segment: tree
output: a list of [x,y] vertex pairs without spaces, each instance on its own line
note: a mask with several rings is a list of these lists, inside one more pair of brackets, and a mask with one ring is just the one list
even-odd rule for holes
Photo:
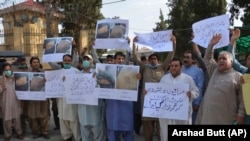
[[187,45],[190,40],[190,39],[192,32],[192,24],[201,20],[219,15],[225,14],[226,12],[226,0],[211,0],[207,1],[193,0],[185,0],[179,1],[181,0],[169,0],[169,4],[168,2],[167,5],[170,9],[169,18],[170,16],[169,23],[169,29],[173,29],[173,34],[176,36],[177,44],[176,56],[181,56],[185,50],[190,49]]
[[88,31],[90,36],[89,43],[93,42],[96,24],[97,20],[102,19],[103,15],[101,14],[100,9],[102,5],[102,0],[61,0],[60,5],[60,9],[63,9],[63,13],[65,14],[65,17],[62,22],[63,30],[62,29],[62,34],[68,36],[73,36],[76,42],[77,44],[78,42],[78,38],[82,29],[84,29]]
[[160,21],[156,23],[156,28],[153,29],[154,32],[159,31],[166,30],[167,29],[167,25],[165,20],[164,17],[164,16],[161,9],[160,10],[160,16],[159,17]]
[[[250,26],[250,5],[248,1],[244,0],[232,0],[230,1],[234,3],[230,4],[230,8],[229,12],[231,13],[231,18],[230,16],[231,22],[232,25],[234,21],[234,19],[239,19],[239,17],[242,22],[243,22],[243,26]],[[243,15],[241,18],[240,15],[240,9],[243,9]]]
[[[160,16],[159,17],[160,21],[158,22],[156,22],[156,28],[153,28],[154,33],[155,32],[165,30],[167,29],[167,24],[161,9],[160,10]],[[155,53],[159,55],[159,57],[160,61],[164,61],[165,57],[166,59],[167,54],[165,52],[163,53]]]

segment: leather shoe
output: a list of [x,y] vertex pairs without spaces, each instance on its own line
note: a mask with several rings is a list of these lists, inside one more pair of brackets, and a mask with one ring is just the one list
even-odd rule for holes
[[4,141],[10,141],[10,138],[12,137],[4,137]]
[[46,139],[50,139],[50,136],[47,134],[43,134],[43,137]]
[[18,134],[17,137],[18,139],[23,140],[24,138],[25,137],[21,134]]
[[31,138],[36,139],[42,137],[42,134],[36,134]]

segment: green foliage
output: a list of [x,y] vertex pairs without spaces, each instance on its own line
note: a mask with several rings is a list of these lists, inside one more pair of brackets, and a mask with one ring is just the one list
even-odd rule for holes
[[160,21],[156,23],[156,28],[153,29],[154,32],[159,31],[166,30],[167,29],[167,25],[165,20],[164,17],[164,16],[161,9],[160,10],[160,16],[159,17]]
[[[160,16],[159,17],[160,21],[158,22],[156,22],[156,28],[153,28],[154,33],[155,32],[160,31],[167,30],[167,24],[161,9],[160,10]],[[158,54],[158,55],[160,59],[160,61],[164,61],[165,57],[166,59],[167,53],[163,52],[164,53],[155,53]]]
[[[239,19],[243,22],[243,26],[250,26],[250,6],[249,1],[243,0],[232,0],[233,4],[230,5],[230,9],[229,11],[231,14],[231,22],[232,24],[234,20],[235,19],[233,18],[238,19],[241,18]],[[244,12],[242,17],[240,17],[240,10],[241,8],[245,9],[243,10]]]
[[186,50],[191,48],[189,46],[188,48],[188,43],[191,39],[192,31],[192,24],[201,20],[219,15],[225,14],[226,12],[226,0],[168,0],[170,1],[166,4],[170,9],[169,18],[170,16],[169,23],[169,29],[173,29],[173,33],[176,37],[177,43],[176,55],[180,57],[184,52]]
[[89,43],[93,42],[95,29],[97,20],[102,19],[103,15],[101,14],[100,9],[102,5],[102,0],[61,0],[60,4],[60,8],[64,9],[63,13],[65,14],[65,18],[62,20],[62,24],[63,28],[62,35],[67,36],[73,36],[76,41],[77,44],[78,42],[78,38],[82,29],[88,30],[88,31],[90,35]]

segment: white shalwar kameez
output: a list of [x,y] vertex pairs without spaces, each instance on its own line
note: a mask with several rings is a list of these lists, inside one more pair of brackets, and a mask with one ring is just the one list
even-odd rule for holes
[[168,125],[191,125],[192,123],[192,101],[199,96],[199,91],[195,84],[195,83],[191,77],[183,73],[182,73],[178,76],[175,78],[173,77],[171,73],[165,75],[161,78],[160,83],[175,84],[179,84],[177,83],[184,84],[188,84],[189,86],[189,90],[191,93],[191,98],[189,102],[189,109],[188,116],[188,120],[184,120],[168,119],[159,118],[161,133],[161,141],[168,141]]

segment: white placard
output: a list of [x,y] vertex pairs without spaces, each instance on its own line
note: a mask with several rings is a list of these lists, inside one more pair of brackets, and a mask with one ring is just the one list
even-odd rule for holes
[[129,101],[137,101],[137,97],[139,80],[138,81],[137,75],[139,72],[139,66],[125,65],[104,64],[101,64],[97,63],[96,68],[96,80],[97,84],[96,85],[95,92],[98,96],[99,98],[108,99],[113,99]]
[[45,62],[62,62],[63,55],[67,54],[71,54],[73,38],[71,37],[59,37],[55,38],[46,38],[44,41],[43,49],[44,51],[42,58],[42,61]]
[[15,89],[17,97],[20,100],[33,100],[44,101],[46,100],[45,95],[45,78],[44,73],[38,72],[14,72],[15,84]]
[[46,98],[59,98],[64,97],[65,89],[63,81],[63,70],[56,70],[52,71],[45,71],[45,76],[46,80],[45,87],[45,92],[46,92],[45,94]]
[[202,47],[207,48],[209,44],[211,39],[212,39],[213,35],[217,34],[221,34],[222,36],[221,40],[213,47],[215,48],[219,48],[227,46],[229,43],[229,25],[230,27],[229,19],[229,15],[220,15],[222,16],[218,16],[210,18],[194,23],[192,26],[194,37],[194,38],[195,39],[191,40]]
[[138,39],[138,42],[136,43],[150,47],[154,52],[168,52],[173,50],[173,42],[171,40],[172,30],[165,30],[167,31],[163,31],[148,33],[135,33]]
[[95,44],[93,47],[95,49],[120,49],[131,50],[131,49],[126,38],[127,36],[128,38],[128,31],[129,27],[128,20],[116,19],[105,19],[97,21],[96,31]]
[[145,83],[145,88],[147,92],[144,99],[143,112],[143,117],[167,118],[169,119],[188,120],[189,100],[189,99],[186,94],[189,89],[189,85],[187,84],[175,84],[155,83]]
[[88,73],[82,73],[84,74],[79,74],[67,75],[64,83],[65,89],[66,103],[69,104],[77,104],[94,105],[98,105],[98,96],[94,94],[95,84],[95,78],[93,78],[93,74]]

